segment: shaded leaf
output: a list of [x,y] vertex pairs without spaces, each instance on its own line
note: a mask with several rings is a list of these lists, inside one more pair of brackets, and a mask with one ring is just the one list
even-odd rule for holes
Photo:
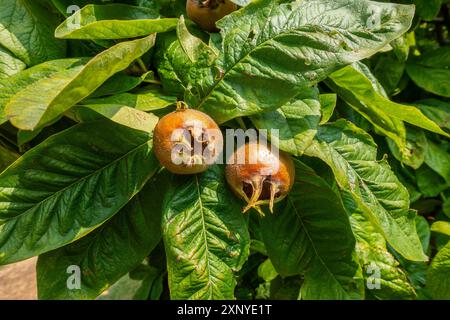
[[448,143],[444,144],[444,142],[438,144],[430,140],[429,139],[427,146],[425,157],[425,163],[432,169],[442,177],[446,182],[450,184],[450,144]]
[[426,197],[434,197],[446,189],[450,186],[450,184],[442,177],[427,165],[425,164],[415,171],[415,175],[417,180],[417,185],[421,193]]
[[450,97],[450,46],[445,46],[430,52],[428,52],[407,64],[407,71],[412,80],[420,87],[429,92],[446,97]]
[[414,103],[425,115],[436,123],[444,130],[448,133],[450,133],[450,103],[434,99],[429,99],[423,100]]
[[12,151],[5,147],[0,144],[0,172],[2,171],[16,160],[19,156],[18,154]]
[[441,7],[442,1],[443,0],[412,0],[412,4],[413,3],[416,5],[417,9],[416,8],[417,13],[422,19],[427,20],[433,20],[438,14]]

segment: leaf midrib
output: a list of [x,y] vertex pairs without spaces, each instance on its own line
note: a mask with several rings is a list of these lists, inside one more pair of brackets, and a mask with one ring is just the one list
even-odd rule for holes
[[[211,271],[209,255],[210,254],[209,249],[209,247],[207,237],[207,233],[205,221],[204,207],[200,190],[199,179],[198,175],[195,176],[196,188],[197,190],[200,209],[202,222],[202,230],[205,246],[205,251],[206,249],[205,255],[207,266],[206,265],[207,270],[208,288],[209,297],[212,298],[213,296],[212,284],[211,279]],[[211,285],[209,285],[209,282],[211,282]]]

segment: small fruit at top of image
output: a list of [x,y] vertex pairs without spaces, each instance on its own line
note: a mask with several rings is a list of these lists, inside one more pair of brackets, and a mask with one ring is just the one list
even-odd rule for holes
[[209,165],[213,164],[222,152],[223,144],[223,136],[218,126],[213,119],[206,114],[197,110],[189,109],[184,102],[178,102],[177,110],[161,118],[155,128],[153,138],[153,147],[155,155],[161,164],[169,171],[176,174],[194,174],[206,171]]
[[268,204],[269,208],[272,213],[274,204],[286,197],[293,185],[295,176],[295,169],[293,161],[289,155],[266,143],[249,142],[236,150],[232,156],[231,162],[226,166],[226,179],[235,194],[246,201],[247,205],[243,210],[244,213],[253,208],[261,215],[265,215],[259,206]]
[[217,32],[219,31],[215,24],[219,20],[225,16],[238,9],[237,5],[229,0],[187,0],[186,7],[187,14],[190,20],[194,21],[198,25],[204,30],[210,32]]

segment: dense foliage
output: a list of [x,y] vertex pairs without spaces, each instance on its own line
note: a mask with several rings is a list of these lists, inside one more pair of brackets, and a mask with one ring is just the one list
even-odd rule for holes
[[[185,0],[2,0],[0,4],[0,225],[0,266],[39,255],[37,274],[39,299],[95,299],[107,290],[101,298],[176,299],[450,299],[450,2],[446,0],[399,0],[395,3],[362,0],[232,1],[242,7],[217,22],[220,33],[206,33],[186,17]],[[209,115],[224,129],[229,128],[280,129],[280,135],[271,142],[294,157],[296,174],[293,188],[289,195],[262,218],[254,210],[242,215],[243,202],[232,193],[224,178],[225,165],[216,164],[199,175],[179,176],[168,173],[156,160],[152,148],[152,131],[160,117],[174,110],[177,99]],[[77,266],[81,282],[77,286]]]

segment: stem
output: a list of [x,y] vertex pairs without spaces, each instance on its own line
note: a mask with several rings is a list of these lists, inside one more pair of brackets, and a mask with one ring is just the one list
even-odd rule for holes
[[145,72],[143,73],[148,72],[148,70],[145,65],[141,58],[139,58],[136,60],[139,66],[139,67]]
[[143,80],[142,82],[146,83],[153,84],[161,85],[161,82],[157,80]]
[[183,101],[177,101],[176,106],[177,104],[177,106],[176,110],[178,111],[185,110],[189,109],[188,105]]
[[236,122],[238,123],[241,128],[241,129],[246,130],[247,128],[242,118],[243,117],[238,117],[237,119],[236,117]]

